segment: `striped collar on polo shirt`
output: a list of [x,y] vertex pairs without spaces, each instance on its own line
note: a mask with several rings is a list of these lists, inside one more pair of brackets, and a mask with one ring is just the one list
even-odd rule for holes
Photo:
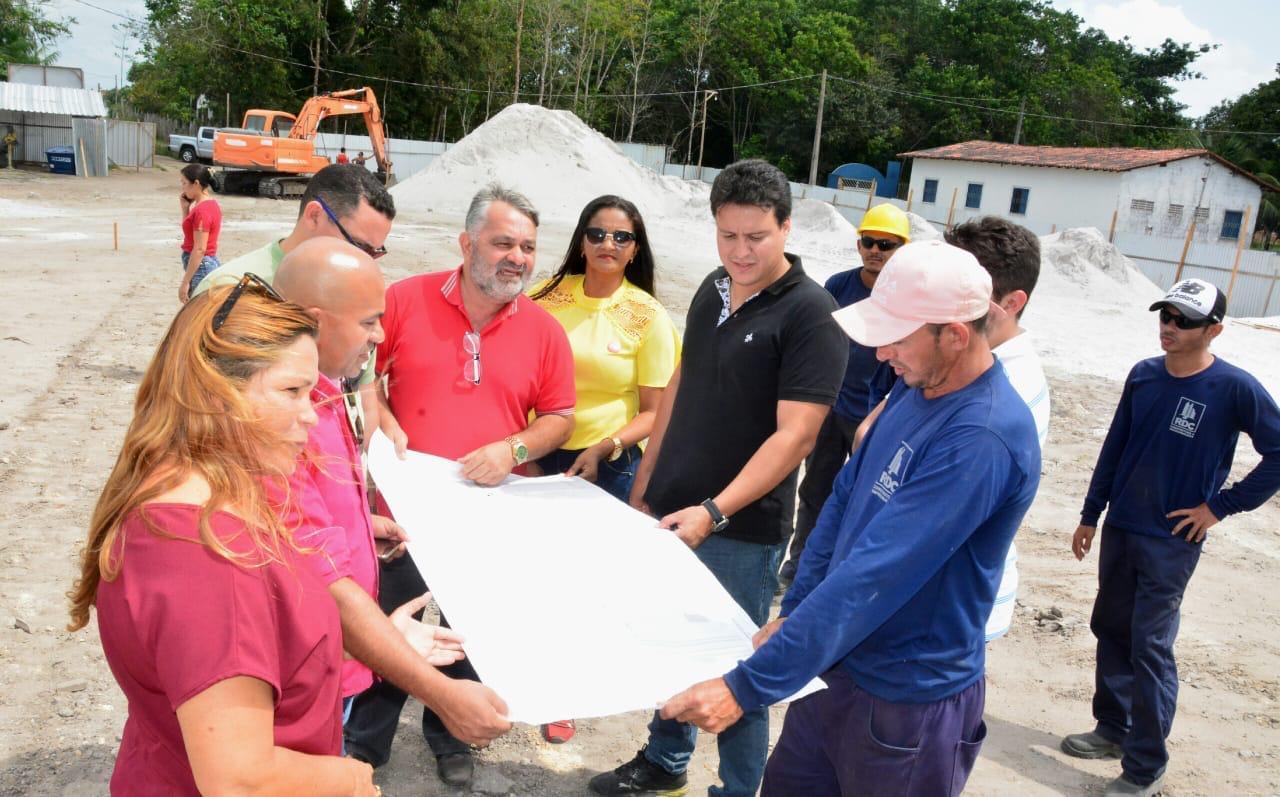
[[[458,306],[462,306],[462,300],[460,292],[460,281],[462,268],[460,265],[441,286],[441,291],[445,298],[452,303]],[[510,317],[516,314],[518,307],[518,296],[507,304],[507,316]]]

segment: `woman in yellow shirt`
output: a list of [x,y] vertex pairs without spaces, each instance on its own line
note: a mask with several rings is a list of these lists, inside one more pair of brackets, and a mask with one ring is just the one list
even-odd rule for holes
[[530,295],[565,327],[574,354],[577,397],[574,432],[563,448],[543,457],[538,463],[543,472],[581,476],[626,502],[641,455],[638,444],[651,434],[661,395],[673,372],[679,355],[680,339],[668,314],[654,296],[654,260],[641,214],[633,203],[612,194],[593,199],[582,211],[564,261],[552,277],[535,287]]
[[[574,355],[577,398],[574,433],[564,446],[537,461],[543,473],[564,473],[591,481],[626,503],[642,453],[638,444],[650,436],[663,390],[671,378],[679,356],[680,338],[667,312],[654,296],[654,260],[641,214],[633,203],[612,194],[593,199],[582,211],[564,261],[552,277],[531,289],[531,297],[564,325]],[[576,731],[572,719],[542,725],[543,737],[552,744],[570,740]]]

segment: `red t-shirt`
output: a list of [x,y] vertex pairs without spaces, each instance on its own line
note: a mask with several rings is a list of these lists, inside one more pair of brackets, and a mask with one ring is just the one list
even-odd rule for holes
[[[341,747],[341,705],[339,693],[343,640],[336,605],[300,555],[290,554],[286,562],[252,566],[233,563],[198,542],[199,506],[155,503],[127,516],[115,547],[121,568],[117,578],[101,583],[96,600],[99,631],[106,659],[128,702],[128,713],[111,782],[112,795],[198,795],[176,716],[176,708],[214,684],[235,676],[251,676],[272,685],[275,701],[274,744],[307,754],[339,755]],[[241,519],[221,511],[210,518],[213,530],[233,552],[247,553],[254,551]],[[156,528],[177,539],[157,535],[143,522],[143,512]]]
[[336,157],[336,162],[339,164],[345,164],[349,163],[349,157],[344,153],[340,152]]
[[409,448],[454,460],[480,447],[523,431],[529,424],[529,414],[572,414],[576,401],[573,357],[564,329],[550,314],[521,294],[480,331],[480,384],[465,379],[463,369],[473,358],[464,350],[463,335],[473,329],[461,302],[460,269],[410,277],[391,286],[386,293],[385,339],[377,351],[378,368],[388,376],[388,398],[393,412],[407,435]]
[[220,207],[214,199],[207,199],[201,201],[192,207],[182,222],[183,237],[182,252],[191,252],[194,245],[194,231],[208,231],[208,236],[204,256],[216,256],[218,240],[222,219]]

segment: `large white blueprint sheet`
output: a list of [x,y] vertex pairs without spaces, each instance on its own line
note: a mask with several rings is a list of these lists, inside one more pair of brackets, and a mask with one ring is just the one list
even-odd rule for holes
[[[466,637],[465,649],[482,680],[508,702],[510,719],[533,724],[653,708],[696,682],[724,674],[749,655],[756,626],[675,534],[656,528],[656,522],[581,479],[552,476],[537,478],[512,477],[496,488],[484,488],[463,479],[457,462],[410,451],[402,462],[390,441],[379,432],[371,442],[368,461],[374,479],[396,518],[410,536],[409,551],[451,625]],[[804,693],[821,686],[816,680]]]

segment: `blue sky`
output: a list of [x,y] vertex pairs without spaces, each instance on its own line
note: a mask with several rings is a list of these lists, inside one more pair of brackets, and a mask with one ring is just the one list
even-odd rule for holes
[[[1073,0],[1051,0],[1056,7],[1071,10],[1115,39],[1128,35],[1137,47],[1155,46],[1166,37],[1182,42],[1219,44],[1218,49],[1200,58],[1196,65],[1206,79],[1179,84],[1177,97],[1193,115],[1201,115],[1221,100],[1232,99],[1275,77],[1275,66],[1280,57],[1274,26],[1275,0]],[[53,16],[73,16],[77,18],[70,37],[59,42],[57,63],[84,69],[89,86],[114,87],[119,68],[116,46],[121,34],[111,26],[120,19],[72,0],[46,0],[46,6]],[[89,0],[95,5],[140,18],[146,17],[144,0]],[[130,54],[136,51],[137,42],[129,42]],[[130,57],[126,56],[123,70],[127,73]]]

